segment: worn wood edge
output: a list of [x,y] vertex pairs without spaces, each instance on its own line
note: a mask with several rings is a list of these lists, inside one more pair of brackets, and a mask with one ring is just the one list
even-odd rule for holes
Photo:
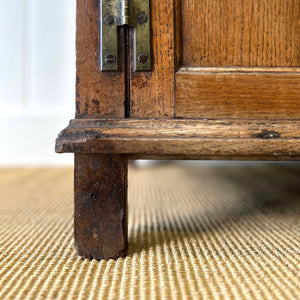
[[130,139],[118,139],[111,141],[103,139],[97,140],[83,139],[81,140],[65,140],[62,144],[57,146],[56,151],[59,153],[104,153],[108,154],[113,153],[128,154],[130,155],[139,154],[140,158],[147,157],[150,155],[181,155],[208,156],[212,155],[216,157],[227,156],[227,157],[236,156],[242,157],[244,155],[260,156],[289,157],[298,160],[300,154],[298,145],[299,141],[282,139],[265,142],[265,140],[237,139],[219,140],[215,139],[191,141],[192,140],[185,140],[147,139],[140,139],[136,140]]
[[299,74],[300,72],[300,68],[294,67],[184,67],[184,66],[180,68],[176,74],[181,74],[202,73],[266,73],[287,74],[285,73],[292,74]]
[[132,120],[128,119],[112,120],[97,119],[80,120],[76,119],[71,121],[68,127],[61,132],[56,141],[56,153],[114,153],[149,157],[157,155],[190,156],[200,157],[205,156],[217,158],[222,156],[233,157],[243,157],[247,155],[255,157],[288,157],[298,161],[300,154],[300,120],[217,120]]
[[223,155],[190,155],[186,154],[170,155],[164,154],[166,155],[156,155],[136,154],[127,155],[128,160],[162,160],[162,161],[166,160],[170,161],[171,160],[176,161],[181,160],[185,160],[218,161],[254,161],[277,162],[283,162],[281,161],[287,162],[287,161],[291,162],[300,161],[300,157],[278,155],[274,156],[260,155]]

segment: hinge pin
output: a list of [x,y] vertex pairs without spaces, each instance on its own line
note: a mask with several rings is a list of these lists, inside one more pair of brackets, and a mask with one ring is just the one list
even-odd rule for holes
[[122,0],[121,3],[121,11],[122,13],[121,17],[121,21],[123,25],[129,25],[130,23],[130,13],[129,0]]

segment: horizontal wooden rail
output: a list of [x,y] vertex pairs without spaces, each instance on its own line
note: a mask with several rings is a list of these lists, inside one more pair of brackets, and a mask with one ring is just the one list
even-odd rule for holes
[[186,118],[233,119],[267,119],[271,120],[278,119],[300,119],[300,68],[263,68],[227,67],[213,68],[195,67],[193,68],[181,68],[176,75],[176,117]]
[[147,120],[125,119],[112,120],[104,119],[76,119],[71,121],[67,128],[61,132],[56,141],[56,151],[60,153],[66,152],[77,153],[114,153],[131,155],[140,158],[171,156],[178,158],[190,159],[207,157],[232,159],[239,158],[269,159],[300,160],[300,120],[198,120]]

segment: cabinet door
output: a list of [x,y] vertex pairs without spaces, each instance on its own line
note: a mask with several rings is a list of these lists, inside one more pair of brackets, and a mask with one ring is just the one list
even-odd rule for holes
[[131,73],[131,117],[167,117],[192,118],[275,119],[300,119],[300,0],[175,0],[159,1],[153,0],[152,5],[152,25],[154,65],[152,73],[146,74]]
[[101,72],[99,67],[100,55],[100,51],[99,47],[100,43],[100,0],[77,0],[77,13],[76,36],[76,118],[125,118],[125,104],[126,94],[125,83],[126,79],[125,72],[125,37],[124,28],[120,28],[119,34],[120,44],[119,42],[120,66],[118,72]]

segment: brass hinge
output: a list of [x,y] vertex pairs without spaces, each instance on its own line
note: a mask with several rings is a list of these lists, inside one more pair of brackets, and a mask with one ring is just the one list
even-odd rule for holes
[[118,34],[118,26],[130,26],[134,31],[134,71],[151,71],[150,24],[150,15],[149,0],[100,0],[100,51],[100,65],[101,71],[118,71],[119,67]]

